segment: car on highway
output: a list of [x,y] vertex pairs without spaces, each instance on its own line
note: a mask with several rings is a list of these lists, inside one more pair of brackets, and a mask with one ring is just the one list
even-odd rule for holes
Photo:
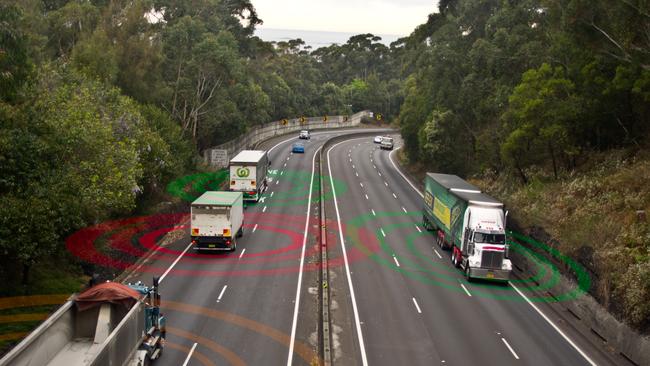
[[374,139],[374,143],[381,143],[383,137],[381,136],[375,136]]
[[299,139],[310,139],[310,134],[308,130],[301,130],[299,134]]
[[292,152],[295,153],[303,153],[305,152],[305,148],[303,143],[299,143],[297,142],[293,144],[292,148]]
[[393,138],[389,137],[382,137],[382,140],[380,144],[380,149],[384,150],[382,149],[392,150],[394,145]]

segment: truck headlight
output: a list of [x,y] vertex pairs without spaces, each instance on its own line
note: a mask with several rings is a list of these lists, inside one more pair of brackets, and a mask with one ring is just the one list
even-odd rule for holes
[[502,265],[502,270],[512,271],[512,264],[510,260],[506,259],[504,259]]

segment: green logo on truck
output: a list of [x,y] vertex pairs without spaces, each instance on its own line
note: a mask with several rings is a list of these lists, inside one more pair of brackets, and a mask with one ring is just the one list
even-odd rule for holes
[[250,175],[250,171],[249,168],[243,167],[236,169],[236,173],[237,177],[242,178],[246,178]]

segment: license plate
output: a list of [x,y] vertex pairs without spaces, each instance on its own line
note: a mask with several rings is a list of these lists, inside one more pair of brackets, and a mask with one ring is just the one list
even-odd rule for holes
[[214,244],[209,244],[208,247],[210,248],[214,248],[217,246]]
[[494,278],[494,274],[492,272],[488,272],[486,277],[489,279],[490,279]]

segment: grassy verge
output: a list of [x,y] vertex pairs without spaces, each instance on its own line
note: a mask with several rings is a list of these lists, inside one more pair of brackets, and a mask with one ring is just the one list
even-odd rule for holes
[[646,215],[650,213],[650,156],[649,152],[633,153],[621,150],[600,154],[594,154],[577,170],[564,174],[557,179],[545,171],[530,172],[532,178],[528,185],[523,185],[512,176],[487,174],[471,181],[483,189],[506,203],[514,220],[525,232],[550,244],[556,249],[576,260],[591,272],[593,283],[591,293],[598,301],[620,319],[644,333],[650,332],[650,227]]

